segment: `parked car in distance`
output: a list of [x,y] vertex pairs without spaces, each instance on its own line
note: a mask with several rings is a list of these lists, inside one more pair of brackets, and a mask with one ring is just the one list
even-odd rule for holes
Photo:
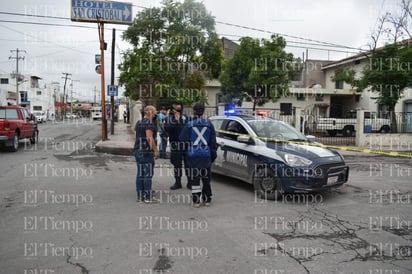
[[44,112],[40,111],[33,111],[33,115],[35,116],[37,122],[40,123],[46,122],[47,118]]
[[0,145],[4,145],[10,148],[10,150],[14,152],[18,150],[19,146],[19,141],[23,139],[29,139],[32,144],[36,143],[38,140],[38,136],[39,132],[37,126],[36,119],[34,115],[29,113],[27,110],[18,106],[0,106]]
[[101,120],[102,118],[102,112],[101,107],[92,107],[91,112],[91,116],[93,120]]
[[[315,132],[327,132],[329,136],[335,136],[339,133],[346,137],[352,137],[353,133],[357,131],[357,125],[356,112],[351,112],[348,118],[318,118],[315,124]],[[365,127],[369,127],[371,131],[383,133],[387,133],[390,132],[390,120],[385,118],[379,118],[373,113],[369,112],[365,112],[365,116],[364,123]]]
[[66,119],[76,119],[80,117],[75,113],[66,113]]

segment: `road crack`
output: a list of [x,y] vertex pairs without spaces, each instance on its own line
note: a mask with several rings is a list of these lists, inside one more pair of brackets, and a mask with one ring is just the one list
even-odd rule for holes
[[[395,261],[410,260],[412,257],[412,246],[404,244],[385,246],[370,242],[359,235],[360,230],[366,232],[371,230],[369,224],[361,221],[355,222],[347,220],[324,209],[313,207],[303,212],[299,212],[294,221],[284,220],[287,225],[281,227],[281,231],[268,231],[264,233],[275,239],[276,243],[257,251],[265,256],[275,256],[280,253],[290,258],[295,261],[303,268],[306,273],[310,273],[310,269],[305,263],[313,260],[318,256],[330,254],[334,256],[341,255],[350,256],[345,258],[340,262],[367,261],[384,261],[391,264]],[[321,229],[306,230],[302,229],[304,222],[311,224],[316,223],[318,228],[321,226]],[[396,235],[408,235],[410,231],[406,229],[400,229],[395,231],[385,230]]]
[[72,265],[76,267],[79,267],[81,269],[81,273],[88,274],[90,272],[86,267],[81,264],[76,262],[77,263],[72,262],[71,260],[72,256],[68,254],[66,260],[67,263]]

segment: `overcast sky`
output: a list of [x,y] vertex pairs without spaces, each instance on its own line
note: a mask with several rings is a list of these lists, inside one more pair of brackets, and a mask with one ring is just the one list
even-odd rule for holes
[[[336,60],[351,55],[360,48],[367,49],[370,41],[370,34],[375,26],[378,17],[388,11],[396,10],[399,0],[257,0],[251,1],[237,0],[203,0],[204,4],[219,23],[216,24],[217,34],[237,41],[242,36],[249,36],[257,38],[268,38],[270,31],[284,35],[290,46],[286,50],[301,58],[306,49],[300,47],[318,47],[301,43],[315,43],[322,42],[349,47],[355,49],[333,48],[342,52],[308,49],[310,59]],[[93,100],[94,86],[100,92],[100,78],[95,71],[94,57],[99,51],[97,24],[72,22],[68,20],[15,16],[0,14],[0,74],[15,71],[16,61],[8,57],[16,55],[9,50],[20,49],[25,57],[19,64],[19,73],[37,75],[49,83],[57,80],[63,86],[64,81],[62,73],[72,73],[73,84],[76,98]],[[4,1],[0,11],[32,15],[53,16],[70,18],[70,0],[15,0],[13,1]],[[106,84],[110,83],[110,58],[112,34],[112,28],[117,28],[116,47],[116,64],[120,62],[120,52],[126,49],[129,45],[121,40],[121,34],[128,26],[106,24],[105,39],[108,44],[106,55]],[[133,3],[133,15],[146,7],[159,6],[160,1],[137,0],[125,1]],[[38,22],[52,24],[62,24],[68,26],[50,26],[4,22],[11,21]],[[247,27],[245,28],[231,26],[231,24]],[[263,31],[248,30],[248,28],[258,29]],[[78,28],[83,25],[87,28]],[[116,77],[120,74],[117,70]]]

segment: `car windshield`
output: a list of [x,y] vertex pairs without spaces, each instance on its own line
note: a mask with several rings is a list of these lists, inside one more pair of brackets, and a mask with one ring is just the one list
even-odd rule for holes
[[257,136],[266,138],[279,140],[298,141],[307,141],[307,139],[304,135],[300,133],[291,126],[283,122],[275,120],[269,119],[257,119],[255,120],[249,120],[247,121],[250,126],[255,132]]

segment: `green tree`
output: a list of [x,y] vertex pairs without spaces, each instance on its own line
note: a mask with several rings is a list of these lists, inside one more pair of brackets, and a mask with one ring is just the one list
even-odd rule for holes
[[[347,69],[337,73],[331,80],[341,80],[349,84],[358,91],[362,91],[368,89],[378,94],[377,103],[387,106],[391,114],[391,132],[397,132],[397,125],[396,116],[394,112],[396,106],[405,88],[412,86],[412,47],[411,45],[412,33],[411,29],[412,25],[411,0],[400,0],[399,5],[399,9],[394,13],[385,13],[378,19],[376,28],[372,31],[371,36],[370,52],[367,53],[368,57],[368,64],[364,67],[361,77],[357,78],[354,69]],[[383,39],[387,45],[378,47]]]
[[220,80],[222,85],[222,93],[226,102],[231,103],[238,100],[239,105],[245,99],[253,102],[253,111],[257,105],[262,105],[270,100],[274,102],[283,95],[287,94],[290,81],[296,73],[297,63],[299,61],[294,59],[292,54],[286,53],[284,49],[286,45],[285,39],[274,34],[270,40],[264,39],[260,40],[247,37],[241,39],[240,45],[236,50],[233,57],[224,63],[223,70],[220,76]]
[[190,104],[194,101],[206,99],[204,87],[205,78],[217,77],[221,69],[220,67],[223,59],[223,48],[215,30],[215,23],[214,18],[206,9],[204,5],[193,0],[186,0],[182,3],[171,0],[162,1],[162,7],[147,8],[138,13],[133,23],[123,34],[123,39],[130,43],[133,48],[123,53],[123,63],[119,66],[120,74],[119,84],[125,86],[125,95],[135,99],[143,100],[145,104],[152,103],[166,103],[177,100],[185,104]]
[[395,112],[394,114],[395,107],[399,100],[405,88],[412,87],[412,46],[408,43],[395,43],[372,51],[370,56],[369,63],[364,69],[358,86],[359,90],[363,90],[369,88],[380,95],[377,100],[377,103],[387,106],[391,114],[391,126],[392,132],[397,132],[397,126]]
[[391,132],[397,132],[397,125],[396,116],[394,112],[395,107],[402,95],[405,88],[412,87],[412,48],[406,40],[405,44],[401,42],[372,50],[368,59],[368,64],[364,67],[360,78],[356,78],[356,72],[352,69],[346,69],[337,73],[332,77],[332,81],[343,81],[359,92],[369,89],[378,94],[377,102],[378,104],[387,106],[391,116]]

